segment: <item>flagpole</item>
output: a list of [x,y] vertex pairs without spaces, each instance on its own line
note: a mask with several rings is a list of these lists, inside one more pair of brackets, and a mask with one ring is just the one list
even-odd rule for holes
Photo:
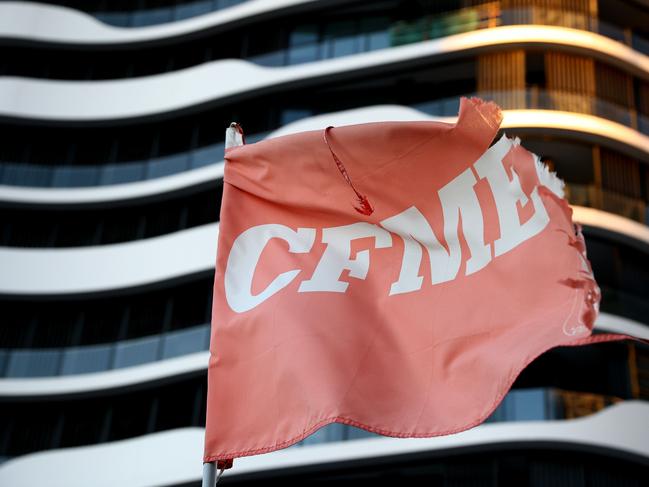
[[[245,145],[245,140],[242,128],[238,123],[232,122],[226,130],[225,141],[225,148],[226,150],[230,148]],[[221,475],[218,473],[217,462],[205,462],[203,466],[202,487],[215,487],[219,480]]]
[[203,470],[202,487],[215,487],[219,480],[221,475],[218,473],[217,462],[209,462],[203,464]]
[[217,467],[216,462],[209,462],[203,464],[203,468],[202,487],[215,487],[217,480]]

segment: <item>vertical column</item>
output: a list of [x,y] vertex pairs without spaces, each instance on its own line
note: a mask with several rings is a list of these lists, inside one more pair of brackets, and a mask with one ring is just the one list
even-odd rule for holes
[[629,74],[611,66],[603,63],[596,63],[596,93],[597,99],[614,106],[601,106],[606,111],[603,115],[625,125],[635,128],[637,127],[637,119],[635,109],[633,77]]
[[504,109],[516,109],[525,108],[525,52],[522,50],[506,51],[479,55],[477,62],[477,88],[479,96],[496,101]]
[[593,113],[593,102],[596,94],[595,71],[595,65],[593,59],[575,55],[557,52],[547,52],[545,56],[546,86],[549,93],[549,106],[545,108],[588,114]]
[[603,209],[619,214],[638,221],[644,221],[644,204],[641,198],[641,182],[639,161],[615,152],[601,148],[601,158],[603,198]]

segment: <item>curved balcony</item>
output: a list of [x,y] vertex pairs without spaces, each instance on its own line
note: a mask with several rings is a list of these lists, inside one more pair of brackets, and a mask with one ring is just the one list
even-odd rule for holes
[[[311,3],[315,0],[216,0],[216,5],[230,3],[232,8],[224,8],[197,15],[201,8],[196,5],[189,5],[185,12],[176,13],[175,8],[173,15],[178,17],[185,15],[187,19],[169,23],[150,25],[153,20],[144,10],[137,14],[142,21],[150,24],[144,28],[121,28],[107,24],[88,14],[78,10],[59,6],[27,1],[12,2],[6,1],[0,3],[0,38],[16,39],[28,41],[75,44],[101,45],[146,42],[178,37],[209,29],[217,28],[250,17],[268,14],[275,10]],[[131,23],[131,18],[119,21],[116,19],[112,22]]]
[[[0,185],[15,186],[64,188],[71,187],[108,186],[157,179],[213,165],[222,165],[224,142],[220,141],[214,144],[170,156],[110,165],[58,166],[33,165],[7,162],[0,163]],[[547,110],[586,114],[602,118],[635,130],[645,136],[649,136],[649,117],[638,113],[634,110],[599,99],[573,93],[532,89],[523,91],[491,92],[471,93],[464,96],[475,96],[495,100],[505,110]],[[432,117],[455,117],[459,109],[459,96],[414,104],[410,107]],[[269,126],[267,131],[246,136],[248,144],[285,132],[269,132],[277,127]],[[645,221],[636,211],[634,220]],[[507,129],[507,116],[502,126]],[[301,115],[305,117],[309,114],[305,112]]]
[[88,12],[96,19],[106,24],[118,27],[128,27],[133,28],[142,27],[184,20],[231,7],[248,1],[250,0],[191,0],[174,5],[163,7],[124,11],[114,10],[99,10]]
[[321,31],[306,29],[302,31],[296,29],[288,47],[245,58],[256,64],[273,67],[288,66],[356,54],[443,38],[453,35],[504,26],[531,25],[547,25],[591,32],[619,42],[645,55],[649,55],[649,40],[631,31],[614,25],[600,19],[577,12],[569,12],[538,7],[533,7],[510,9],[501,9],[498,1],[447,13],[428,16],[412,21],[397,20],[391,22],[384,18],[375,18],[374,22],[360,23],[345,30],[336,30],[335,26],[323,27]]
[[[440,14],[429,15],[410,21],[373,16],[358,24],[340,29],[334,25],[322,29],[322,33],[298,30],[287,49],[271,51],[249,59],[268,66],[282,66],[401,45],[499,26],[526,25],[547,25],[592,32],[627,45],[637,51],[649,55],[649,40],[632,31],[580,12],[531,7],[509,9],[501,7],[500,2],[496,1]],[[273,10],[313,3],[314,0],[195,0],[161,8],[126,11],[97,11],[86,14],[76,10],[29,2],[0,4],[0,19],[7,19],[6,23],[0,22],[0,37],[85,44],[129,43],[147,41],[181,35],[233,22]],[[245,8],[227,10],[232,15],[204,15],[245,3]],[[35,18],[41,20],[39,30],[28,28]],[[158,25],[182,20],[186,20],[179,25],[171,26]],[[116,27],[131,27],[126,29],[107,28],[94,20]],[[133,27],[149,27],[140,30]]]

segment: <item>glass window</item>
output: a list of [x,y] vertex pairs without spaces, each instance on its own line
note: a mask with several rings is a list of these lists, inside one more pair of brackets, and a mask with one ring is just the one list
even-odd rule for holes
[[626,38],[625,33],[623,29],[607,22],[599,20],[597,23],[597,27],[598,33],[602,35],[624,43],[626,42]]
[[246,136],[246,143],[249,144],[255,143],[265,139],[272,132],[270,131],[266,132],[258,132]]
[[191,152],[191,167],[196,168],[214,164],[223,161],[224,153],[224,142],[215,144],[199,148]]
[[546,389],[521,389],[515,391],[510,402],[511,410],[510,420],[517,421],[524,421],[541,420],[546,419]]
[[53,183],[53,172],[51,167],[40,165],[30,165],[25,166],[25,179],[30,186],[43,187],[51,186]]
[[271,67],[282,66],[286,65],[286,51],[282,49],[249,57],[248,60],[253,63],[263,66]]
[[6,350],[0,349],[0,377],[4,376],[5,374],[5,369],[7,361],[8,355],[8,351]]
[[288,56],[287,61],[289,65],[311,62],[320,59],[321,46],[318,42],[313,44],[309,44],[289,47],[287,54]]
[[173,155],[156,158],[149,161],[148,166],[147,177],[148,179],[160,177],[178,173],[186,170],[188,165],[189,153],[181,153]]
[[632,44],[634,49],[645,54],[649,55],[649,41],[645,38],[638,36],[637,34],[633,34],[632,39]]
[[35,331],[31,344],[34,348],[47,349],[57,348],[69,346],[74,338],[79,322],[79,310],[73,305],[63,302],[57,302],[48,307],[47,313],[41,313],[37,322],[36,321]]
[[[424,40],[424,21],[411,22],[403,21],[398,21],[391,26],[389,35],[390,37],[390,46],[396,46],[419,42]],[[429,35],[436,37],[439,37],[442,33],[443,25],[436,19],[434,19]]]
[[130,14],[127,12],[94,12],[93,15],[100,21],[110,25],[121,27],[128,27],[130,23]]
[[4,184],[15,185],[25,185],[25,178],[23,169],[25,164],[16,164],[4,162],[2,164],[3,169],[2,172],[2,181]]
[[164,8],[152,9],[147,9],[133,12],[131,19],[131,26],[136,27],[160,24],[172,21],[172,17],[173,9],[168,7],[162,7]]
[[174,17],[176,20],[180,20],[193,17],[207,13],[213,11],[213,0],[201,0],[189,3],[181,4],[177,5],[175,10]]
[[364,34],[364,41],[360,48],[362,50],[368,50],[370,51],[390,47],[390,38],[389,31],[390,19],[386,17],[372,17],[361,20],[361,30]]
[[296,27],[289,35],[289,46],[298,46],[308,44],[315,44],[318,40],[318,26],[314,24],[309,24]]
[[648,135],[649,135],[649,117],[647,117],[643,115],[638,115],[638,130],[642,133]]
[[337,441],[342,441],[346,436],[346,426],[338,423],[333,423],[321,428],[301,442],[302,445],[307,445],[314,444]]
[[129,162],[131,163],[111,164],[102,167],[101,171],[100,180],[100,185],[106,185],[130,182],[144,180],[146,163],[142,162]]
[[[179,205],[171,205],[167,204],[157,209],[153,212],[149,212],[146,216],[145,220],[144,231],[141,238],[149,238],[180,230],[184,228],[183,216],[183,207]],[[164,318],[161,316],[160,324]]]
[[216,0],[217,4],[217,9],[225,8],[237,5],[246,1],[248,0]]
[[364,439],[370,437],[377,436],[376,434],[356,427],[348,426],[346,432],[346,438],[350,440],[360,439]]
[[[17,419],[14,423],[9,437],[8,446],[6,453],[17,456],[34,451],[51,449],[57,447],[56,437],[55,433],[61,417],[61,412],[56,407],[52,407],[52,402],[46,407],[37,408],[27,403],[23,403],[10,409],[9,414]],[[32,414],[26,414],[25,410],[29,411]]]
[[130,308],[128,319],[127,334],[125,338],[129,339],[150,336],[160,333],[165,321],[165,316],[169,308],[171,298],[168,291],[161,291],[144,295],[141,299],[135,300]]
[[117,344],[115,348],[115,355],[114,368],[123,368],[156,361],[158,358],[158,353],[160,342],[160,337],[156,336],[146,338],[126,341]]
[[312,115],[312,110],[306,109],[283,109],[280,116],[280,121],[281,125],[285,125],[298,120],[308,117]]
[[390,40],[389,33],[386,29],[385,31],[381,31],[373,32],[365,34],[365,49],[371,51],[385,48],[390,47]]
[[414,104],[411,106],[415,109],[422,112],[430,115],[439,116],[443,115],[443,107],[440,101],[434,100],[435,101],[430,101]]
[[109,369],[112,347],[108,345],[103,345],[99,346],[88,346],[73,348],[63,350],[61,374],[66,375],[79,374],[103,371]]
[[109,441],[115,441],[145,434],[148,432],[149,419],[153,413],[152,404],[155,398],[147,394],[134,394],[129,397],[120,397],[113,401],[111,420],[109,433],[108,437]]
[[599,116],[619,123],[628,126],[632,126],[632,117],[629,109],[600,99],[595,99],[595,113]]
[[9,355],[6,377],[41,377],[57,375],[58,373],[61,355],[60,350],[39,350],[32,349],[28,350],[13,350]]
[[210,300],[212,289],[212,284],[208,281],[200,281],[181,288],[176,289],[173,295],[173,301],[172,314],[170,326],[171,330],[176,330],[198,325],[203,325],[210,321]]
[[534,389],[518,389],[510,391],[488,420],[493,421],[528,421],[548,419],[548,410],[550,406],[548,396],[548,389],[536,388]]
[[56,187],[67,187],[90,186],[96,185],[99,181],[99,175],[100,169],[96,166],[63,166],[55,168],[52,181],[52,185]]
[[209,326],[201,326],[168,333],[163,337],[163,348],[162,357],[166,359],[201,351],[207,350],[209,341]]
[[52,168],[45,166],[26,164],[21,164],[3,163],[2,180],[5,184],[20,186],[47,187],[51,185],[52,173]]
[[82,404],[77,403],[73,407],[63,408],[62,413],[64,417],[62,433],[59,448],[72,447],[97,443],[101,441],[102,434],[102,430],[106,421],[107,409],[104,404],[100,405],[91,403],[90,408],[84,400]]
[[[196,382],[192,383],[178,384],[171,388],[164,390],[160,390],[158,398],[155,430],[157,431],[185,427],[190,426],[195,412],[194,402],[198,392]],[[182,397],[182,402],[177,399]]]
[[[125,314],[128,303],[128,298],[110,297],[101,300],[88,302],[84,307],[83,313],[84,317],[84,322],[81,331],[80,343],[85,345],[109,343],[119,340],[119,330]],[[135,295],[136,300],[138,295]]]
[[325,40],[323,44],[324,50],[324,57],[337,57],[344,56],[356,53],[360,51],[360,38],[355,31],[355,23],[352,21],[333,22],[326,30]]

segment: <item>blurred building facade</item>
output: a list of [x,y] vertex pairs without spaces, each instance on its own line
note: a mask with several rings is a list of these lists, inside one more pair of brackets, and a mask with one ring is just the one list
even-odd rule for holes
[[[584,225],[590,259],[603,292],[602,312],[596,328],[649,337],[649,8],[645,0],[384,0],[371,2],[348,0],[54,0],[42,3],[0,2],[0,485],[198,485],[200,481],[213,268],[222,188],[224,131],[230,120],[242,123],[249,143],[288,132],[378,120],[454,120],[461,95],[494,99],[505,111],[504,130],[538,155],[564,179],[576,221]],[[649,349],[631,342],[552,350],[530,365],[486,424],[461,435],[427,440],[392,440],[340,425],[327,426],[300,444],[274,455],[239,460],[223,481],[244,485],[255,481],[373,483],[389,480],[445,486],[642,486],[649,482]]]

